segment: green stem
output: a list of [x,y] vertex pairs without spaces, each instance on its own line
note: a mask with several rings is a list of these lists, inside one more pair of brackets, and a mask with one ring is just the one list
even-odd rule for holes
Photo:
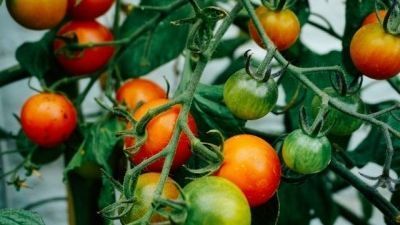
[[120,25],[119,27],[120,19],[121,5],[121,1],[123,0],[116,0],[115,9],[114,19],[113,28],[114,37],[119,37],[119,31]]
[[361,218],[360,218],[351,211],[345,207],[338,203],[335,203],[339,211],[339,214],[348,221],[352,223],[350,224],[357,225],[370,225],[368,222]]
[[22,69],[23,68],[19,65],[15,65],[15,66],[10,67],[1,71],[0,72],[0,87],[19,80],[29,77],[29,73]]

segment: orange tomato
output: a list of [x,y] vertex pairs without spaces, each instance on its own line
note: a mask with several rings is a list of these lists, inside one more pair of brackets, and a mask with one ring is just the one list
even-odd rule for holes
[[[180,105],[176,105],[152,118],[146,126],[147,136],[146,142],[142,145],[140,149],[136,154],[132,156],[131,160],[134,164],[138,164],[144,160],[161,151],[167,146],[172,136],[174,129],[181,107]],[[175,169],[181,166],[188,160],[191,155],[190,144],[190,140],[185,134],[181,133],[179,139],[175,156],[173,163],[172,169]],[[150,110],[161,106],[167,103],[168,99],[157,99],[148,102],[137,109],[133,116],[135,120],[139,120]],[[161,171],[165,159],[160,159],[147,167],[147,171]],[[193,117],[189,113],[188,120],[188,124],[193,133],[197,134],[197,128]],[[135,144],[135,138],[125,138],[125,146],[129,147]]]
[[[256,14],[260,21],[266,33],[271,40],[275,45],[279,51],[287,49],[293,45],[296,41],[299,36],[300,32],[300,24],[298,19],[296,15],[289,9],[285,9],[281,11],[274,11],[270,10],[263,6],[261,6],[256,9]],[[252,21],[249,21],[248,26],[250,34],[253,40],[261,47],[265,48],[262,40],[258,33],[254,24]]]
[[367,17],[365,17],[363,21],[362,26],[373,23],[379,23],[378,16],[382,23],[387,13],[387,11],[385,10],[379,10],[378,13],[374,12],[370,13]]
[[50,148],[58,145],[68,139],[76,127],[77,123],[77,113],[73,105],[65,96],[57,94],[47,93],[40,93],[29,98],[24,104],[21,111],[21,124],[23,130],[29,139],[40,146]]
[[149,80],[143,79],[130,79],[125,82],[116,92],[116,98],[118,102],[125,102],[129,108],[135,108],[139,102],[145,103],[150,101],[156,99],[166,98],[166,92],[157,84]]
[[224,162],[216,175],[228,179],[237,185],[244,193],[251,207],[259,206],[269,200],[274,194],[279,186],[281,174],[281,164],[278,156],[273,147],[268,143],[259,137],[252,135],[243,134],[231,137],[224,142],[224,150],[223,148]]

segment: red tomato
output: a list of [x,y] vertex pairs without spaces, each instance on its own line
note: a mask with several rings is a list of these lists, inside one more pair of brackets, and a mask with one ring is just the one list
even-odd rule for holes
[[[286,9],[281,11],[274,11],[270,10],[263,6],[261,6],[256,9],[256,14],[260,21],[266,33],[271,40],[280,51],[287,49],[293,45],[296,41],[300,33],[300,24],[297,17],[290,9]],[[251,20],[248,25],[249,31],[252,38],[259,46],[265,48],[261,38],[258,33],[253,22]]]
[[[152,118],[146,127],[147,135],[147,139],[140,149],[138,153],[133,156],[131,160],[134,164],[138,164],[144,160],[159,152],[165,148],[171,139],[175,124],[179,114],[181,106],[177,105]],[[175,169],[181,166],[188,160],[191,155],[190,144],[190,140],[185,134],[181,134],[178,143],[177,149],[172,168]],[[167,103],[168,99],[155,99],[141,106],[134,114],[134,119],[139,120],[150,110],[161,106]],[[147,171],[161,171],[165,159],[161,159],[152,164],[147,167]],[[197,134],[197,128],[193,117],[189,113],[188,120],[188,124],[193,133]],[[134,138],[125,138],[125,147],[133,146],[135,142]]]
[[130,79],[123,84],[117,91],[116,98],[118,102],[125,102],[127,106],[131,108],[135,108],[139,102],[145,103],[150,101],[156,99],[166,98],[166,92],[157,84],[149,80],[143,79]]
[[228,139],[224,143],[224,150],[223,148],[224,161],[220,169],[215,175],[226,178],[236,184],[244,193],[251,207],[259,206],[269,200],[274,194],[279,186],[281,174],[281,164],[278,156],[273,147],[268,143],[259,137],[252,135],[243,134],[234,136]]
[[387,11],[385,10],[379,10],[377,16],[376,12],[373,12],[368,15],[363,21],[362,26],[373,23],[379,23],[378,16],[379,18],[383,23],[383,21],[387,13]]
[[386,33],[380,24],[375,23],[363,26],[356,32],[352,39],[350,46],[350,54],[353,62],[357,69],[365,75],[371,78],[379,80],[387,79],[397,75],[400,71],[400,37]]
[[[90,48],[77,52],[72,55],[61,53],[57,53],[57,50],[66,45],[65,42],[57,37],[54,42],[54,49],[57,54],[57,60],[65,69],[73,74],[78,75],[93,73],[106,65],[114,52],[114,47],[110,46],[106,46]],[[76,35],[79,44],[105,42],[113,40],[113,35],[107,28],[95,21],[71,21],[63,26],[56,35],[68,37],[75,37],[72,35]]]
[[86,20],[94,19],[104,14],[109,10],[112,5],[114,1],[115,0],[68,0],[68,13],[73,19]]
[[18,23],[27,28],[36,30],[49,29],[54,27],[60,23],[64,17],[66,13],[67,7],[67,0],[6,0],[8,10],[11,15]]
[[22,128],[29,139],[40,146],[49,148],[57,146],[69,138],[76,127],[77,123],[77,113],[73,105],[65,96],[57,94],[47,93],[40,93],[29,98],[24,104],[21,111],[21,122]]

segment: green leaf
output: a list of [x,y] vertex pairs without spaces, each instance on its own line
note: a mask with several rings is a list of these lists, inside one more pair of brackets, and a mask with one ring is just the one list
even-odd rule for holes
[[204,133],[212,129],[216,129],[222,132],[224,136],[231,136],[239,133],[243,133],[243,128],[246,122],[237,118],[233,116],[233,115],[225,105],[223,102],[223,86],[214,86],[199,84],[196,91],[191,111],[195,119],[201,134]]
[[0,140],[3,139],[8,139],[15,138],[15,137],[11,132],[7,131],[2,128],[0,128]]
[[5,225],[44,225],[44,223],[41,217],[36,213],[19,209],[0,209],[0,224]]
[[252,225],[275,225],[278,223],[278,219],[280,207],[278,195],[276,193],[268,202],[260,206],[251,209],[252,217]]
[[54,39],[55,35],[55,31],[48,31],[42,38],[42,39],[36,42],[27,42],[23,44],[17,49],[16,54],[16,58],[19,63],[24,70],[28,71],[31,75],[39,78],[43,78],[45,74],[49,71],[53,63],[51,59],[54,59],[54,55],[51,49],[51,44]]
[[[142,76],[146,74],[158,67],[170,61],[178,56],[182,52],[186,45],[186,41],[189,29],[189,25],[175,26],[170,23],[172,21],[188,17],[191,12],[191,6],[183,6],[167,16],[167,17],[160,22],[149,32],[128,45],[118,61],[122,74],[125,78]],[[135,32],[147,22],[160,15],[159,13],[152,11],[135,10],[135,12],[130,14],[126,19],[122,26],[121,30],[122,38],[130,36],[131,34]],[[175,1],[173,0],[165,0],[161,1],[157,0],[147,0],[144,5],[157,6],[165,6]]]
[[212,58],[218,58],[229,57],[233,57],[234,54],[238,47],[242,45],[249,40],[247,35],[240,34],[237,37],[229,39],[223,40],[221,41],[217,47],[217,48],[212,56]]

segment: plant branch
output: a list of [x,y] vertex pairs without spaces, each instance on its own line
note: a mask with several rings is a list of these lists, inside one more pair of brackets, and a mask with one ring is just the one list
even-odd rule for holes
[[22,68],[19,64],[8,68],[1,71],[0,72],[0,87],[19,80],[29,77],[29,73],[22,69]]

